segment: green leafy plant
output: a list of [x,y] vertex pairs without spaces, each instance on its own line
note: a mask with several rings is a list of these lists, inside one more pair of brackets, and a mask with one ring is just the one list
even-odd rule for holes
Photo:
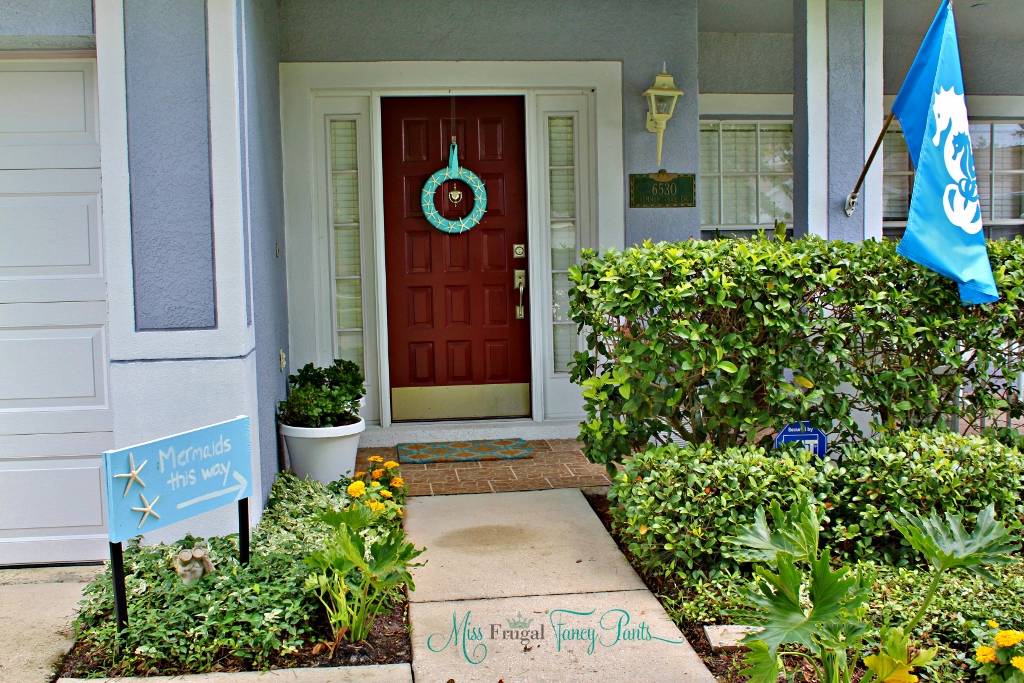
[[[753,610],[745,615],[745,622],[762,626],[762,632],[749,634],[743,641],[752,647],[746,658],[749,667],[745,672],[754,683],[774,683],[784,668],[782,657],[789,655],[808,659],[822,683],[849,683],[869,627],[865,617],[872,582],[862,568],[853,569],[843,566],[832,570],[828,550],[817,550],[817,533],[822,521],[812,500],[783,513],[777,505],[770,510],[777,529],[768,527],[763,509],[757,514],[755,523],[727,541],[737,546],[737,558],[772,563],[775,571],[756,566],[757,586],[746,594]],[[967,534],[958,515],[947,514],[944,523],[934,512],[927,518],[904,512],[901,517],[890,521],[932,567],[930,584],[914,616],[904,626],[883,628],[877,651],[863,660],[869,672],[861,681],[914,683],[913,667],[926,666],[935,658],[935,650],[918,651],[911,644],[910,637],[928,610],[947,571],[962,568],[988,581],[997,581],[987,567],[1013,563],[1012,553],[1021,548],[1013,543],[1003,524],[995,520],[992,505],[980,512],[974,530]],[[780,646],[790,644],[804,648],[780,653]]]
[[813,456],[798,448],[769,452],[752,445],[721,450],[709,445],[671,444],[663,447],[651,447],[624,463],[622,471],[616,475],[609,493],[614,528],[628,543],[628,550],[643,563],[646,572],[683,581],[694,581],[738,568],[736,562],[724,556],[722,538],[736,533],[739,527],[754,520],[755,512],[760,506],[783,505],[788,507],[810,496],[823,500],[828,490],[826,465],[813,462]]
[[968,522],[973,522],[986,506],[994,504],[996,513],[1012,529],[1018,529],[1024,521],[1024,453],[982,436],[965,436],[943,430],[912,430],[878,437],[863,443],[838,449],[838,469],[831,472],[834,489],[825,538],[844,552],[859,558],[869,558],[892,564],[906,564],[913,559],[913,551],[889,520],[889,514],[903,507],[918,514],[926,514],[932,510],[961,513]]
[[600,254],[584,250],[582,263],[571,270],[571,317],[585,335],[587,350],[576,355],[571,378],[582,387],[587,415],[580,433],[588,459],[611,467],[655,439],[664,443],[670,434],[690,443],[710,443],[723,447],[753,443],[766,444],[784,424],[804,420],[829,432],[834,445],[863,438],[852,417],[854,409],[866,412],[875,432],[959,424],[976,430],[993,420],[1024,417],[1024,404],[1012,381],[1024,370],[1024,240],[992,240],[988,249],[1002,299],[994,304],[962,307],[953,282],[896,255],[893,242],[868,240],[855,244],[817,239],[781,240],[760,236],[755,239],[652,244]]
[[278,404],[278,419],[282,424],[299,427],[325,427],[340,426],[358,422],[359,402],[365,392],[362,373],[357,365],[350,361],[338,359],[332,367],[319,368],[310,363],[301,368],[297,374],[289,376],[289,396]]
[[325,608],[337,644],[343,638],[356,642],[363,640],[369,635],[376,615],[381,611],[390,590],[402,584],[414,589],[413,580],[407,569],[419,565],[411,563],[423,550],[404,540],[404,534],[400,528],[392,529],[368,542],[359,532],[373,520],[373,513],[367,506],[356,503],[345,510],[321,515],[321,520],[333,527],[334,532],[323,549],[309,554],[304,561],[317,571],[305,580],[306,589],[314,592]]

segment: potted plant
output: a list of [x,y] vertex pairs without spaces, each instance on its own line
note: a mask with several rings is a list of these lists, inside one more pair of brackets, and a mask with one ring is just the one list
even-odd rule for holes
[[358,414],[364,392],[363,377],[356,363],[339,359],[331,367],[319,368],[310,363],[301,368],[297,374],[289,376],[289,396],[277,406],[280,431],[285,440],[293,472],[300,478],[311,476],[325,484],[345,476],[351,476],[354,470],[360,434],[365,428],[365,422]]

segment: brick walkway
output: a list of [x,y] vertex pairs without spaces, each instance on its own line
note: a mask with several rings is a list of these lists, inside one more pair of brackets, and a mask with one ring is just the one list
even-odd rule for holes
[[[482,461],[460,463],[402,464],[402,475],[409,487],[408,496],[419,496],[502,492],[607,486],[610,482],[603,466],[590,463],[580,451],[581,444],[573,440],[527,441],[533,453],[533,458],[516,460]],[[387,459],[397,460],[395,448],[359,448],[356,470],[368,470],[367,456],[379,455]]]

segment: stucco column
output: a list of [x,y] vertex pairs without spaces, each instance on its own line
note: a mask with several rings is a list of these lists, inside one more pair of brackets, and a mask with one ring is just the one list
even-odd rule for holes
[[794,154],[795,160],[794,215],[796,232],[850,241],[881,237],[881,158],[877,159],[860,192],[860,203],[852,218],[845,215],[846,198],[853,188],[882,124],[882,0],[794,0]]

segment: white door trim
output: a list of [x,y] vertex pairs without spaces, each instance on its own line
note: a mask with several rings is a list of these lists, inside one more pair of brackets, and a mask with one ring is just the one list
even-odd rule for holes
[[[596,239],[594,246],[622,248],[625,242],[623,176],[621,66],[619,62],[348,62],[344,63],[286,63],[281,65],[282,136],[284,151],[286,236],[289,240],[297,231],[322,228],[316,218],[321,202],[314,191],[317,169],[322,165],[312,142],[319,123],[315,119],[316,99],[326,97],[369,97],[370,159],[372,217],[367,226],[373,237],[373,274],[364,269],[364,278],[372,276],[377,294],[372,318],[363,322],[376,333],[376,369],[379,385],[378,422],[384,430],[392,426],[390,417],[386,295],[383,243],[383,186],[380,117],[381,96],[451,95],[524,95],[526,102],[527,186],[529,239],[531,245],[547,244],[539,233],[548,226],[540,212],[547,174],[539,172],[535,160],[543,158],[543,134],[537,128],[536,94],[589,94],[592,99],[593,154]],[[312,360],[323,364],[331,359],[318,357],[316,346],[295,339],[294,319],[304,317],[292,308],[305,304],[302,293],[292,292],[293,270],[318,263],[313,254],[288,254],[291,364],[292,370]],[[531,325],[533,421],[544,422],[544,383],[548,380],[544,353],[545,325]],[[530,247],[530,306],[537,312],[549,310],[542,296],[549,288],[538,283],[540,276],[550,279],[545,253]],[[306,240],[295,241],[305,246]]]

